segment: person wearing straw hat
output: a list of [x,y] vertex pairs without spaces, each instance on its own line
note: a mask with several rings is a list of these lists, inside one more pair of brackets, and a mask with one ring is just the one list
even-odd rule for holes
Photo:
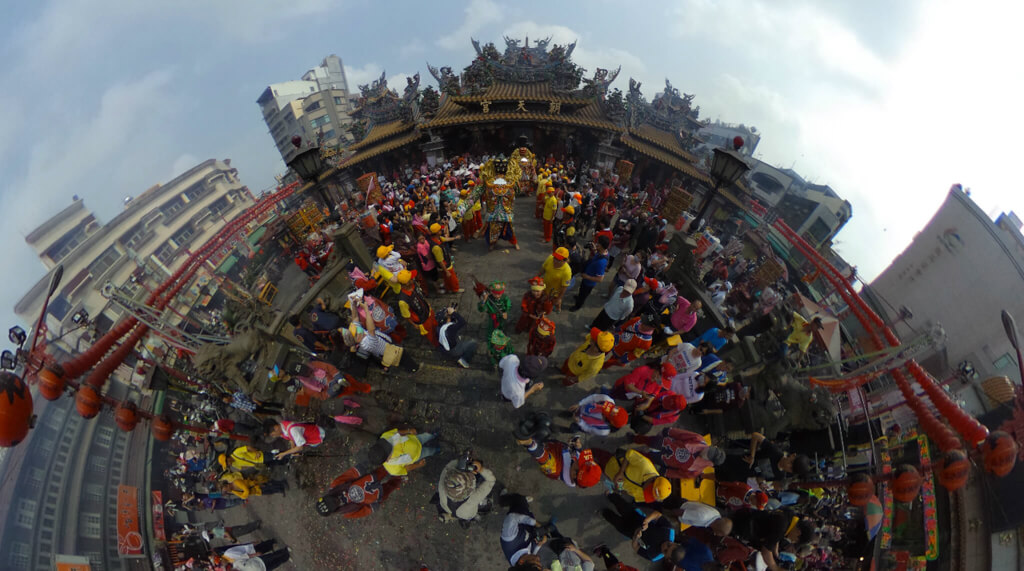
[[565,376],[563,384],[567,386],[591,379],[601,371],[607,354],[614,347],[614,336],[609,332],[593,328],[589,333],[586,339],[567,359],[560,369]]
[[529,289],[522,299],[521,306],[522,313],[515,326],[515,333],[532,332],[539,320],[552,311],[553,305],[551,298],[545,292],[546,286],[544,280],[539,276],[528,279]]

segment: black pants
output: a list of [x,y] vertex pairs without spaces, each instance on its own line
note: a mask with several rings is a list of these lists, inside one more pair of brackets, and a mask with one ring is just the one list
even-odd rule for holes
[[585,280],[581,279],[581,283],[579,291],[576,297],[576,300],[572,310],[578,310],[582,308],[585,302],[595,287],[597,283],[589,283]]
[[612,570],[619,562],[616,556],[605,546],[601,546],[596,552],[604,563],[606,567],[606,570]]
[[275,551],[261,555],[260,558],[265,565],[267,570],[271,571],[279,567],[290,560],[290,552],[286,549],[280,549]]
[[591,328],[597,328],[603,331],[611,331],[617,322],[608,315],[602,307],[601,312],[597,315],[591,324]]
[[750,323],[739,329],[736,335],[740,338],[748,336],[757,336],[771,329],[773,324],[773,321],[771,315],[764,315],[760,317],[753,319]]
[[239,536],[251,533],[261,526],[261,520],[257,520],[245,524],[227,527],[225,528],[227,532],[237,539]]
[[499,505],[508,509],[508,513],[515,513],[534,517],[529,508],[529,503],[524,495],[513,493],[501,495],[498,500]]
[[611,502],[615,509],[602,509],[602,516],[620,533],[630,539],[639,527],[640,528],[645,518],[645,516],[635,508],[635,506],[617,494],[610,494],[606,496]]
[[[269,539],[252,545],[257,553],[261,553],[270,552],[274,547],[276,540],[274,539]],[[230,548],[238,544],[226,545],[217,547],[212,550],[221,555]]]

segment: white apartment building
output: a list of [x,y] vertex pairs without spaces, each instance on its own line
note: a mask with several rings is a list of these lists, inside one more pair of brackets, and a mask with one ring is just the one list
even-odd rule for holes
[[[123,211],[106,224],[101,223],[76,195],[71,204],[32,231],[25,239],[49,271],[16,303],[15,312],[23,322],[34,325],[40,311],[55,267],[64,266],[63,280],[48,305],[46,324],[52,338],[76,328],[72,320],[82,309],[87,313],[100,335],[122,316],[123,310],[102,296],[101,290],[107,282],[126,288],[138,299],[145,299],[148,289],[155,287],[184,263],[191,251],[211,238],[229,220],[245,211],[254,201],[248,188],[241,183],[229,160],[208,159],[164,184],[158,184],[135,197],[126,198]],[[83,329],[63,339],[66,350],[74,351],[82,335],[91,335]],[[211,271],[231,250],[225,247],[207,262]]]
[[320,66],[307,71],[300,79],[268,85],[257,100],[264,120],[279,152],[287,164],[298,152],[291,142],[292,136],[301,136],[306,144],[319,144],[333,147],[346,145],[353,140],[345,129],[352,123],[350,114],[354,109],[342,61],[337,55],[326,56]]

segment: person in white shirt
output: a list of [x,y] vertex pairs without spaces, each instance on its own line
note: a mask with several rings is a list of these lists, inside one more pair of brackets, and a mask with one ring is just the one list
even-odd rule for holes
[[732,532],[733,522],[729,518],[723,517],[720,511],[715,507],[699,502],[689,501],[682,504],[678,517],[679,523],[697,527],[707,528],[717,535],[723,537],[727,536]]
[[501,371],[501,393],[507,400],[511,401],[514,408],[520,408],[530,396],[543,388],[544,384],[540,382],[530,385],[532,379],[540,375],[547,366],[547,358],[538,356],[527,356],[521,359],[516,354],[504,356],[497,365]]

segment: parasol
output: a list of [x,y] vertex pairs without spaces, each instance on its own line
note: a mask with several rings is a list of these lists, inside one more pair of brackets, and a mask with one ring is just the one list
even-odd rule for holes
[[883,518],[883,509],[880,501],[877,495],[872,495],[869,499],[867,504],[863,508],[865,516],[865,524],[869,540],[874,538],[880,530]]
[[797,311],[809,321],[814,317],[821,317],[823,328],[815,332],[815,340],[827,349],[831,361],[841,360],[841,338],[838,319],[828,313],[819,305],[802,294],[797,293],[793,295]]

